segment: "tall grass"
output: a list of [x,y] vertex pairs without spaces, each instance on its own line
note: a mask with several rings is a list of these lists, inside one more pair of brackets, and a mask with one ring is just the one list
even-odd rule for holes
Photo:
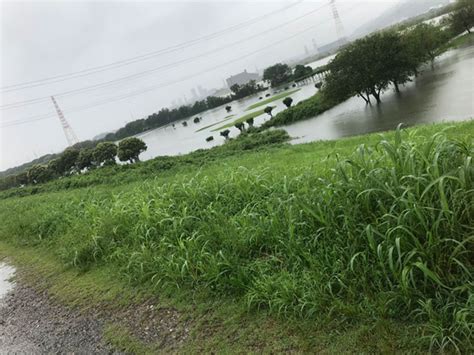
[[0,215],[5,223],[0,224],[0,238],[21,245],[39,245],[52,249],[67,265],[85,270],[103,263],[112,264],[133,284],[152,284],[158,291],[179,288],[207,290],[212,294],[233,297],[247,303],[249,309],[267,309],[283,317],[299,317],[321,319],[338,319],[348,322],[385,318],[401,320],[414,324],[433,349],[466,351],[472,348],[473,314],[474,171],[472,163],[473,142],[449,140],[441,133],[430,138],[416,137],[416,131],[405,133],[398,131],[393,141],[382,140],[375,146],[362,145],[348,158],[336,157],[337,162],[327,174],[317,174],[314,167],[302,167],[281,171],[262,168],[225,170],[214,176],[202,176],[160,184],[150,181],[122,193],[96,192],[92,189],[80,194],[61,193],[2,201]]

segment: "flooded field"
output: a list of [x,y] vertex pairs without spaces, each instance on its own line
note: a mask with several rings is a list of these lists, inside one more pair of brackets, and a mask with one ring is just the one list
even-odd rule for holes
[[[424,67],[420,76],[403,87],[400,94],[389,88],[382,96],[382,105],[367,106],[360,98],[354,97],[319,116],[284,127],[294,139],[294,144],[324,139],[334,139],[347,136],[394,129],[401,122],[411,125],[434,122],[465,120],[474,117],[474,49],[472,45],[445,53],[436,60],[433,68],[429,65]],[[280,99],[251,110],[245,110],[251,105],[266,99],[267,94],[273,95],[286,90],[285,88],[275,91],[269,90],[245,99],[231,103],[232,111],[227,113],[223,106],[200,114],[201,120],[198,124],[193,123],[193,117],[187,119],[187,127],[183,126],[181,122],[147,132],[139,136],[147,143],[148,149],[142,156],[143,160],[163,155],[177,155],[222,144],[224,140],[215,129],[232,122],[247,113],[261,109],[268,105],[276,106],[273,112],[274,114],[286,108]],[[309,83],[290,95],[293,99],[295,104],[315,94],[317,90],[313,83]],[[315,67],[327,64],[333,57],[328,57],[308,65]],[[255,125],[260,125],[271,117],[264,114],[255,119]],[[230,137],[238,136],[239,130],[234,127],[230,127]],[[206,143],[206,138],[212,136],[214,140]],[[295,88],[287,87],[288,91]]]

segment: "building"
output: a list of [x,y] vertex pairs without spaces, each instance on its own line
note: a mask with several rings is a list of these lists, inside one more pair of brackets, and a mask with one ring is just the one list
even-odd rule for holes
[[246,71],[248,70],[243,70],[245,71],[235,75],[234,75],[226,79],[226,83],[229,88],[235,84],[242,85],[246,84],[252,80],[258,81],[260,76],[256,73],[250,73]]

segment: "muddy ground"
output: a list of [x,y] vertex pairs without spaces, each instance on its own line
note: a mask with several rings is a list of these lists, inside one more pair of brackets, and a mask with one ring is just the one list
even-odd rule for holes
[[105,326],[113,324],[126,329],[136,339],[147,345],[152,345],[155,350],[166,352],[177,352],[185,342],[189,334],[190,321],[173,308],[157,306],[157,302],[151,300],[121,308],[96,306],[86,311],[80,311],[57,302],[45,291],[39,291],[22,280],[21,273],[17,272],[13,283],[6,294],[0,296],[0,354],[11,353],[47,353],[104,354],[119,352],[106,342],[103,335]]

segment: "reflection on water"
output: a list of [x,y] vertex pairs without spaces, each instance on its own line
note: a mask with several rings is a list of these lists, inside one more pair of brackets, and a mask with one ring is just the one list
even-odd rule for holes
[[[448,52],[437,59],[432,69],[429,64],[423,69],[421,75],[403,87],[399,95],[391,88],[382,95],[383,104],[368,106],[361,99],[355,97],[312,119],[303,121],[284,127],[292,137],[296,137],[293,142],[298,143],[324,139],[335,139],[341,137],[394,129],[401,122],[410,125],[433,122],[465,120],[474,117],[474,72],[474,47],[470,46]],[[244,110],[250,105],[260,101],[259,97],[265,98],[266,91],[252,97],[231,103],[234,118],[196,133],[198,129],[222,121],[228,114],[223,106],[197,115],[203,118],[200,123],[194,124],[191,118],[187,119],[188,126],[184,128],[180,122],[175,123],[175,129],[171,125],[139,135],[148,144],[148,149],[142,156],[143,160],[162,155],[174,155],[186,153],[203,148],[207,148],[224,143],[224,138],[212,130],[232,121],[249,112]],[[313,84],[308,84],[295,93],[291,94],[295,104],[317,92]],[[270,103],[277,106],[274,110],[274,114],[286,108],[281,99]],[[255,124],[258,125],[271,118],[265,114],[255,119]],[[308,65],[316,67],[327,63],[332,58],[326,58]],[[232,126],[230,136],[235,137],[240,132]],[[214,141],[206,142],[206,138],[213,135]],[[262,106],[254,110],[261,109],[266,106]]]
[[474,117],[474,45],[462,49],[446,53],[436,60],[433,68],[429,65],[424,68],[420,76],[402,88],[401,93],[397,94],[393,89],[387,90],[382,97],[382,105],[367,105],[359,98],[354,97],[332,109],[315,118],[284,127],[292,137],[299,137],[292,142],[298,143],[324,139],[335,139],[341,137],[394,129],[400,123],[411,125],[433,122],[465,120]]
[[15,269],[3,263],[0,263],[0,299],[7,293],[11,290],[13,286],[12,282],[9,281],[14,274]]

